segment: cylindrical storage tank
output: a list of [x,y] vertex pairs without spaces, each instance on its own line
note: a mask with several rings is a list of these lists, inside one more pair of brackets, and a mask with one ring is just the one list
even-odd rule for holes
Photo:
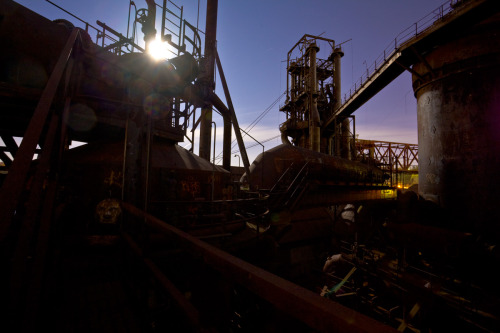
[[500,211],[498,207],[500,195],[500,16],[497,15],[476,25],[465,34],[458,35],[423,56],[425,62],[416,63],[413,68],[418,75],[413,74],[413,87],[418,105],[419,185],[419,193],[421,197],[434,202],[443,208],[447,217],[445,222],[450,226],[460,230],[490,236],[498,241],[500,234]]
[[250,167],[250,175],[244,174],[241,181],[249,184],[252,189],[272,189],[284,174],[290,169],[291,174],[286,176],[292,177],[290,181],[294,178],[303,166],[307,163],[309,179],[324,184],[383,184],[386,178],[383,171],[376,167],[359,162],[348,160],[317,152],[307,149],[286,144],[282,144],[258,155]]
[[[149,179],[149,212],[159,218],[181,227],[187,226],[185,222],[178,216],[196,215],[198,207],[205,208],[208,204],[200,205],[204,202],[209,203],[213,196],[213,200],[232,200],[233,188],[229,172],[216,165],[216,166],[171,142],[155,142],[152,147],[151,156],[151,171]],[[63,157],[62,171],[60,176],[61,194],[64,204],[64,212],[72,222],[68,227],[81,232],[99,232],[105,229],[112,229],[113,223],[103,223],[98,215],[100,204],[108,200],[112,200],[118,203],[121,198],[123,186],[123,167],[124,145],[121,141],[114,143],[93,143],[74,148],[66,152]],[[146,179],[143,177],[136,181],[145,184]]]

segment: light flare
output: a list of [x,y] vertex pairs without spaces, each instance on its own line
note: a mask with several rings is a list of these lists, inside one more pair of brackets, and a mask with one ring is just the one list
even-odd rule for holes
[[148,46],[148,53],[156,60],[167,60],[170,55],[170,53],[169,44],[157,38],[151,41],[150,42]]

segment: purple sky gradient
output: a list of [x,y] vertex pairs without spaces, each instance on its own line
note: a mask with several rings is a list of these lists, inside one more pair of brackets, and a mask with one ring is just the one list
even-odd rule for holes
[[[218,50],[240,126],[245,129],[286,90],[286,54],[304,34],[318,35],[343,43],[342,47],[345,54],[342,60],[342,95],[344,95],[374,61],[399,33],[444,3],[440,0],[276,0],[267,1],[219,0],[217,35]],[[417,143],[417,127],[416,102],[411,86],[411,75],[407,71],[354,113],[356,117],[356,132],[360,138],[394,142]],[[129,0],[85,1],[53,0],[53,2],[86,21],[96,26],[96,19],[104,22],[126,36]],[[258,140],[263,141],[279,134],[278,126],[285,120],[284,114],[277,110],[284,102],[284,97],[249,133]],[[192,24],[204,30],[205,26],[206,0],[175,0],[176,4],[184,7],[184,17]],[[79,28],[84,26],[44,0],[16,0],[20,4],[50,19],[64,18],[73,21]],[[214,116],[217,126],[217,155],[221,149],[222,119],[218,116]],[[262,151],[262,146],[258,145],[248,150],[250,162]],[[281,143],[279,138],[263,143],[266,150]],[[134,0],[138,8],[147,8],[145,0]],[[222,86],[217,82],[217,94],[225,101]],[[232,163],[238,166],[238,157],[233,157]],[[250,146],[253,140],[246,138],[245,142]],[[179,145],[189,148],[187,141]]]

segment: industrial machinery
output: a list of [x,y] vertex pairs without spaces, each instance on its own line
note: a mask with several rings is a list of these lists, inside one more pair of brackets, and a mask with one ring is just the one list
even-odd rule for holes
[[[0,40],[5,47],[0,56],[4,70],[0,72],[0,135],[3,142],[0,202],[1,294],[6,330],[27,331],[46,327],[56,331],[192,331],[251,332],[255,331],[398,332],[499,331],[500,323],[499,273],[490,268],[498,265],[498,228],[495,218],[483,213],[498,200],[488,184],[499,185],[496,169],[497,144],[468,159],[485,142],[495,142],[498,78],[498,43],[482,43],[483,38],[497,38],[499,3],[492,0],[455,1],[439,10],[436,21],[387,52],[371,74],[343,104],[340,92],[341,45],[327,38],[305,34],[287,55],[287,99],[281,109],[287,118],[280,128],[283,144],[262,153],[250,165],[216,47],[217,0],[208,0],[203,53],[199,30],[183,19],[182,8],[165,0],[162,6],[147,0],[147,8],[137,9],[132,1],[129,6],[135,13],[128,25],[143,27],[145,48],[98,20],[99,29],[81,20],[84,30],[64,20],[50,21],[10,0],[0,1]],[[356,142],[353,111],[404,70],[411,70],[419,106],[419,129],[423,141],[419,153],[419,189],[397,189],[390,171],[402,158],[407,172],[416,155],[376,155],[374,142]],[[223,165],[211,160],[212,109],[216,109],[224,119]],[[161,11],[160,39],[174,47],[175,58],[155,61],[147,53],[156,34],[155,18],[158,7]],[[245,173],[235,184],[230,169],[232,127],[239,145]],[[187,132],[200,126],[199,155],[176,144],[185,139],[193,143]],[[477,191],[469,176],[474,167],[484,171],[489,179],[480,181]],[[214,92],[215,66],[223,86],[226,104]],[[178,33],[167,27],[172,15],[178,22]],[[88,143],[68,150],[74,140]],[[328,53],[325,59],[318,58],[320,47]],[[182,11],[175,15],[172,5]],[[458,117],[450,110],[460,109]],[[15,138],[24,138],[19,146]]]

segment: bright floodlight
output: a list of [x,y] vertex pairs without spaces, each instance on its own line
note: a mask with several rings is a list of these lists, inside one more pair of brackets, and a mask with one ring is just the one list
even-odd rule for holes
[[165,60],[168,58],[169,54],[168,43],[164,42],[159,39],[156,39],[150,42],[148,51],[151,56],[156,60]]

